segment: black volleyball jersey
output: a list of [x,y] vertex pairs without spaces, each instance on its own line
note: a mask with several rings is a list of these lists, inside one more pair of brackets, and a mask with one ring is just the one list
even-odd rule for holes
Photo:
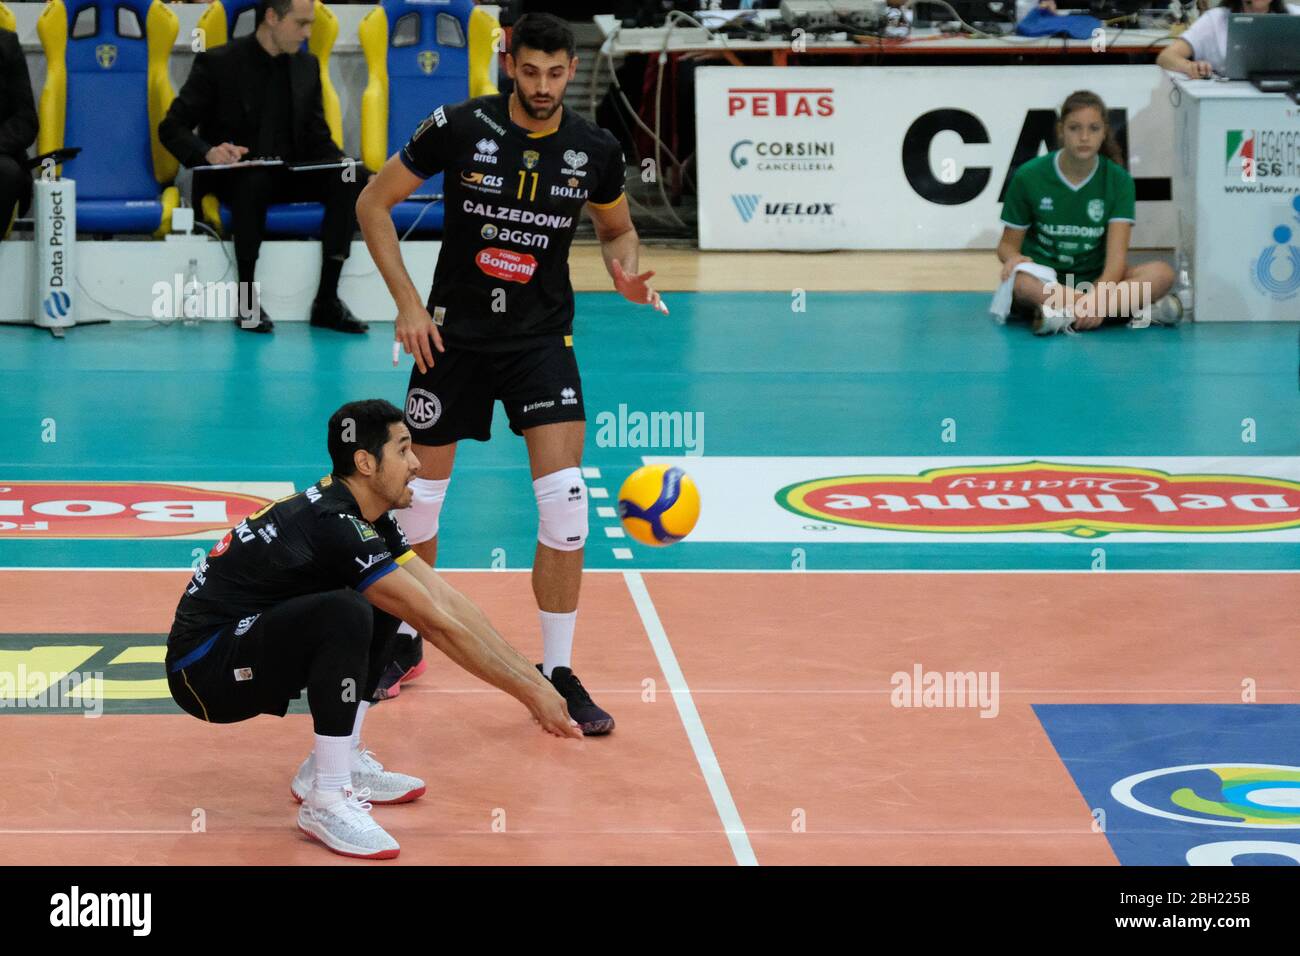
[[278,500],[246,518],[225,535],[202,560],[180,600],[168,641],[167,664],[179,659],[226,624],[237,622],[247,630],[260,613],[291,598],[350,587],[362,591],[414,555],[390,511],[371,524],[362,517],[357,502],[343,483],[328,476],[302,492]]
[[445,215],[442,245],[427,306],[447,345],[489,351],[518,349],[544,337],[571,334],[575,300],[568,272],[568,251],[584,204],[607,208],[622,200],[624,169],[621,147],[613,135],[564,107],[559,128],[540,137],[514,124],[509,117],[508,94],[496,94],[440,107],[422,122],[398,155],[406,167],[423,179],[443,171]]

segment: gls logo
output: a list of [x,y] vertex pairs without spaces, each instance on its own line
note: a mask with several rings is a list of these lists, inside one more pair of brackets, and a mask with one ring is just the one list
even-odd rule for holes
[[499,195],[504,182],[504,177],[475,171],[475,172],[461,172],[461,182],[465,187],[476,191]]
[[833,88],[728,88],[728,116],[744,115],[754,117],[828,117],[834,114]]
[[[915,193],[933,204],[952,206],[961,205],[977,199],[988,186],[992,177],[992,168],[985,166],[965,166],[961,176],[950,182],[936,176],[930,159],[931,143],[941,132],[954,131],[967,144],[987,144],[991,142],[988,131],[978,117],[964,110],[948,108],[927,112],[914,121],[905,134],[902,149],[903,172]],[[1049,151],[1056,148],[1056,114],[1052,109],[1028,110],[997,197],[1002,202],[1011,177],[1021,164],[1036,157],[1044,147]],[[1167,177],[1135,177],[1136,201],[1168,201],[1171,197],[1171,179]],[[1110,108],[1108,118],[1126,164],[1128,155],[1127,117],[1125,108]]]

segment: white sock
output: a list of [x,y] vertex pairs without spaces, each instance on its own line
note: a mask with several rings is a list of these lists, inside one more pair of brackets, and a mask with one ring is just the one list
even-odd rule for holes
[[351,773],[350,766],[351,756],[354,750],[351,736],[333,737],[316,734],[314,746],[315,769],[316,773],[315,789],[329,803],[342,798],[343,789],[351,786]]
[[364,719],[371,702],[367,701],[361,701],[358,705],[351,737],[352,747],[354,751],[360,749],[361,743],[361,732]]
[[549,678],[555,667],[571,667],[571,658],[577,610],[566,613],[558,613],[539,611],[543,642],[543,674]]

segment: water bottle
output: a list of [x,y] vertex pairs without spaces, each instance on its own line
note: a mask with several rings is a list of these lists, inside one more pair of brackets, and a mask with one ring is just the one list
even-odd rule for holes
[[182,316],[182,324],[187,327],[195,327],[199,326],[203,305],[202,295],[197,277],[197,258],[191,258],[188,263],[188,267],[183,287]]
[[1190,277],[1190,262],[1184,250],[1180,247],[1176,253],[1175,271],[1176,275],[1174,291],[1183,307],[1184,320],[1191,320],[1193,316],[1193,288]]

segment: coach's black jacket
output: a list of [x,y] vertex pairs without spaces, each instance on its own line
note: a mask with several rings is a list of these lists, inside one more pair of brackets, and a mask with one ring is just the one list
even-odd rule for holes
[[25,161],[28,147],[35,141],[37,134],[37,116],[29,75],[24,56],[15,33],[0,29],[0,155],[10,156],[21,164]]
[[[158,128],[159,141],[186,167],[205,165],[208,149],[226,142],[250,148],[250,159],[258,141],[262,92],[256,84],[252,57],[261,54],[253,33],[196,56],[189,76]],[[324,117],[318,59],[308,51],[299,51],[289,55],[293,154],[290,158],[300,161],[342,158],[343,154],[332,140]]]

